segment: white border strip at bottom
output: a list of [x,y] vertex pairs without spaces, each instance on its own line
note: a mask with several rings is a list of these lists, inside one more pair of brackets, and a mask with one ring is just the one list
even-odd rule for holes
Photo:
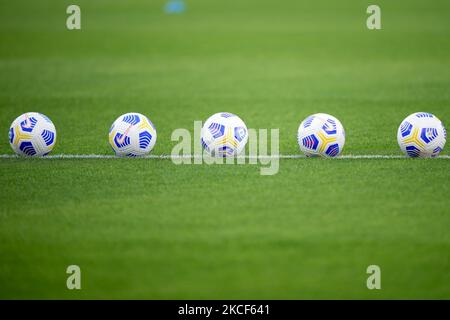
[[[50,155],[43,157],[38,158],[40,159],[118,159],[122,158],[113,155],[81,154],[57,154],[55,155]],[[335,158],[337,159],[403,159],[408,157],[401,155],[342,155]],[[239,156],[236,158],[255,159],[296,159],[307,158],[303,155],[285,155],[281,154],[279,155],[255,156]],[[151,159],[156,159],[189,158],[187,159],[200,158],[202,155],[189,155],[185,156],[179,155],[175,156],[169,155],[148,155],[140,158]],[[18,156],[10,154],[0,154],[0,159],[13,159],[22,158]],[[450,159],[450,155],[440,155],[435,159]]]

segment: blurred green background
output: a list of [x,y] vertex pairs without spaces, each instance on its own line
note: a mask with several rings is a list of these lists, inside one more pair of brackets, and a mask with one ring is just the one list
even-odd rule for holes
[[[177,127],[192,129],[193,120],[203,120],[216,111],[226,110],[237,113],[251,128],[280,128],[282,152],[292,154],[298,151],[295,137],[298,124],[311,113],[326,112],[336,116],[344,125],[348,133],[346,153],[377,154],[397,154],[396,131],[399,124],[410,112],[425,111],[435,113],[444,123],[449,123],[449,82],[450,14],[448,1],[433,1],[433,5],[420,1],[378,1],[382,9],[382,31],[370,31],[366,27],[368,1],[241,1],[188,1],[185,14],[167,15],[164,11],[165,1],[77,1],[82,11],[82,31],[66,30],[66,11],[69,1],[41,1],[37,2],[19,1],[1,3],[1,115],[0,132],[6,132],[13,119],[21,113],[36,110],[49,115],[58,128],[59,142],[55,153],[110,153],[106,132],[118,115],[134,110],[148,115],[157,127],[160,140],[154,153],[171,153],[170,133]],[[1,139],[0,149],[2,153],[10,152],[7,139]]]

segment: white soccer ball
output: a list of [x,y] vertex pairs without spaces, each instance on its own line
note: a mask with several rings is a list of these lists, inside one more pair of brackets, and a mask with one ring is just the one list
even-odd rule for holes
[[151,121],[145,116],[139,113],[128,113],[118,117],[112,125],[109,131],[109,142],[116,155],[121,156],[134,157],[143,156],[151,152],[154,146],[157,138],[156,129]]
[[410,115],[402,121],[398,129],[397,136],[398,143],[402,152],[403,152],[410,157],[436,157],[443,149],[446,142],[446,131],[441,121],[431,113],[419,112]]
[[237,116],[231,113],[221,112],[213,115],[207,119],[202,128],[201,133],[201,144],[204,150],[206,150],[211,156],[228,157],[239,155],[244,148],[248,140],[248,130],[244,122]]
[[17,117],[12,123],[9,130],[9,141],[12,148],[17,155],[28,156],[44,156],[51,152],[55,145],[56,141],[56,130],[54,125],[49,118],[42,114],[34,112],[28,112]]
[[336,118],[330,115],[323,113],[317,113],[306,118],[299,126],[297,138],[301,151],[308,157],[320,156],[325,157],[335,157],[341,153],[345,143],[345,131],[340,121]]

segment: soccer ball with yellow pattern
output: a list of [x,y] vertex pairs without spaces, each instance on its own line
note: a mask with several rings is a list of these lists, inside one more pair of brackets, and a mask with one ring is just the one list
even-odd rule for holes
[[336,118],[328,114],[322,113],[317,113],[306,118],[300,125],[298,129],[298,143],[302,152],[308,157],[320,156],[325,157],[336,157],[341,153],[345,143],[345,131],[340,121]]
[[112,125],[109,131],[109,142],[116,155],[123,157],[137,157],[146,155],[153,149],[157,138],[156,129],[152,122],[145,116],[139,113],[128,113],[120,116],[116,120]]
[[402,121],[398,129],[397,138],[400,148],[408,157],[437,157],[444,147],[446,140],[446,131],[441,121],[437,117],[430,113],[423,112],[419,112],[410,115]]
[[221,112],[213,115],[206,120],[201,131],[201,144],[203,149],[212,156],[219,157],[232,157],[238,155],[243,151],[248,140],[248,130],[243,120],[236,115],[228,112]]
[[36,112],[28,112],[17,117],[13,122],[9,130],[9,141],[12,148],[18,155],[35,157],[44,156],[51,152],[55,145],[56,141],[56,130],[54,125],[50,119],[44,115]]

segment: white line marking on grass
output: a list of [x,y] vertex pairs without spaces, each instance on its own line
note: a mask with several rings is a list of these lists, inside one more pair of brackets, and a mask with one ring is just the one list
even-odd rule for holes
[[[57,154],[55,155],[50,155],[43,157],[38,158],[40,159],[122,159],[114,155],[85,154]],[[333,159],[405,159],[408,157],[401,155],[342,155]],[[303,155],[282,155],[252,156],[240,156],[236,158],[255,159],[299,159],[308,158]],[[150,159],[175,159],[186,158],[190,159],[203,157],[200,155],[175,156],[169,155],[148,155],[139,158]],[[10,159],[27,158],[15,155],[9,154],[0,154],[0,159]],[[435,159],[450,159],[450,155],[441,155]]]

